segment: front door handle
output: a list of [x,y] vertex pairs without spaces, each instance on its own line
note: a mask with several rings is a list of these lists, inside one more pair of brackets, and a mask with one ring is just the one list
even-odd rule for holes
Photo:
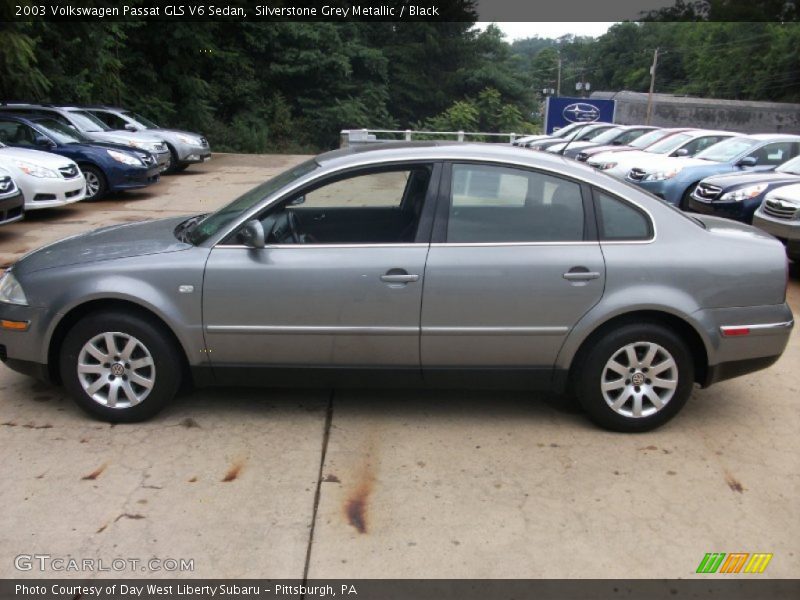
[[403,269],[394,268],[387,271],[384,275],[380,276],[381,281],[386,283],[403,284],[419,281],[419,275],[415,274],[410,274]]
[[567,272],[563,274],[563,278],[569,281],[587,281],[597,279],[602,275],[599,272],[591,271],[584,267],[574,267]]

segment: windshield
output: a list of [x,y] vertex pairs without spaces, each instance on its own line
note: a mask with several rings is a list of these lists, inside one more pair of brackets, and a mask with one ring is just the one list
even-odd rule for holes
[[158,125],[146,118],[136,113],[125,111],[121,113],[127,118],[136,122],[145,128],[150,129],[159,129]]
[[319,164],[313,159],[292,168],[261,184],[247,192],[216,212],[211,214],[201,221],[197,225],[188,235],[188,242],[197,245],[214,235],[245,212],[272,194],[296,180],[318,168]]
[[653,144],[647,148],[646,152],[657,154],[667,154],[672,152],[682,146],[686,142],[692,138],[692,136],[687,134],[677,134],[665,138],[660,141]]
[[743,137],[735,137],[714,145],[696,155],[696,158],[717,162],[728,162],[758,145],[760,140]]
[[84,111],[68,111],[69,116],[77,125],[81,131],[88,132],[99,132],[110,131],[111,129],[93,115]]
[[674,132],[667,130],[654,130],[638,138],[629,144],[632,147],[639,149],[647,148],[656,142],[672,135]]
[[578,141],[586,141],[593,140],[603,133],[609,129],[605,126],[597,126],[599,127],[589,128],[580,131],[575,138]]
[[800,155],[782,164],[776,168],[776,172],[785,173],[795,175],[800,175]]
[[91,140],[81,132],[53,119],[38,119],[34,121],[39,128],[47,135],[55,140],[60,144],[81,143],[90,142]]
[[594,143],[603,144],[609,143],[613,141],[627,130],[619,127],[616,127],[603,131],[593,139]]
[[583,123],[572,123],[556,131],[552,135],[552,137],[565,138],[571,133],[575,131],[576,129],[586,125]]

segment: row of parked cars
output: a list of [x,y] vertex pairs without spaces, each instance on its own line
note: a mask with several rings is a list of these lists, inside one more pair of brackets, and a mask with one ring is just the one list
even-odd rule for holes
[[610,175],[646,190],[666,202],[683,210],[727,218],[755,225],[783,241],[790,258],[800,262],[800,135],[784,134],[752,134],[691,128],[659,128],[647,126],[624,126],[607,123],[573,123],[550,135],[529,136],[515,140],[514,145],[535,150],[559,154],[588,164]]
[[108,193],[146,187],[157,182],[162,173],[175,172],[210,159],[211,151],[206,138],[199,134],[163,128],[144,117],[126,109],[109,106],[63,106],[36,104],[0,103],[0,225],[23,219],[25,211],[61,206],[84,200],[99,199]]

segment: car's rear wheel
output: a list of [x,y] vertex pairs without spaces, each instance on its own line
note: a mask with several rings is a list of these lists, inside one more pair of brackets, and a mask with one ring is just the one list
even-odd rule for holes
[[171,340],[163,335],[155,324],[146,318],[119,312],[104,312],[86,317],[74,325],[65,338],[60,358],[60,373],[65,386],[80,406],[89,413],[109,422],[134,422],[150,418],[163,408],[174,396],[180,384],[181,365],[178,352]]
[[90,165],[79,165],[86,181],[86,191],[85,200],[95,200],[103,197],[108,192],[108,187],[105,176],[101,170],[94,166]]
[[578,394],[580,402],[593,421],[605,428],[623,432],[642,432],[661,426],[677,414],[689,398],[694,383],[694,368],[691,353],[682,339],[670,330],[658,324],[629,324],[607,333],[590,348],[578,370]]

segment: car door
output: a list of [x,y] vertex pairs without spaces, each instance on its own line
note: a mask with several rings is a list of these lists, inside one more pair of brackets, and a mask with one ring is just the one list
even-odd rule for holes
[[516,167],[474,163],[450,164],[442,174],[442,188],[426,270],[422,311],[421,354],[425,381],[447,383],[454,376],[463,382],[466,376],[478,374],[481,381],[490,382],[495,374],[503,386],[513,382],[532,387],[548,383],[557,354],[570,329],[602,296],[605,277],[604,260],[594,232],[593,215],[588,188],[581,184],[552,174]]
[[423,210],[439,179],[439,165],[408,164],[379,169],[365,169],[318,181],[284,199],[258,217],[267,231],[267,247],[253,248],[237,243],[234,236],[213,248],[208,259],[203,290],[203,319],[210,360],[217,375],[245,370],[256,373],[265,368],[287,367],[290,373],[299,368],[316,368],[331,374],[329,367],[376,373],[388,369],[401,369],[418,378],[420,374],[419,325],[425,261],[429,245],[431,218],[424,219]]

